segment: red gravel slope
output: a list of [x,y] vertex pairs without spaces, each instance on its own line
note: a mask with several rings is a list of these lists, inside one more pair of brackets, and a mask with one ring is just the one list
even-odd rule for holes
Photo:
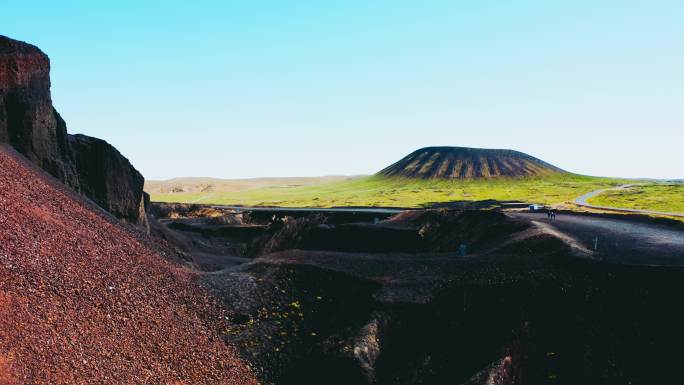
[[222,314],[202,292],[193,273],[162,258],[156,251],[140,242],[125,228],[108,219],[73,194],[66,193],[50,178],[28,166],[14,153],[0,145],[0,384],[12,383],[203,384],[257,384],[248,368],[218,336],[217,329],[221,323]]

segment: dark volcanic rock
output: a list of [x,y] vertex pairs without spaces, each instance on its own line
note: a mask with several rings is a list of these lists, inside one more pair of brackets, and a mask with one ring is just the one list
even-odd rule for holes
[[0,36],[0,142],[8,143],[22,154],[59,180],[88,197],[117,217],[133,223],[145,225],[143,188],[144,178],[115,148],[102,140],[81,135],[69,135],[64,121],[53,107],[50,93],[49,58],[35,46]]
[[65,123],[52,106],[50,94],[49,61],[48,57],[35,47],[0,36],[0,141],[7,142],[24,155],[72,187],[77,187],[77,179],[74,167],[69,162],[70,151]]
[[[678,353],[683,340],[683,315],[674,310],[684,287],[683,269],[612,265],[585,259],[570,258],[561,251],[545,256],[492,255],[480,259],[395,255],[371,255],[292,250],[257,260],[241,268],[203,276],[210,288],[235,314],[234,325],[225,335],[261,372],[263,383],[290,384],[390,385],[441,384],[485,385],[568,384],[661,384],[680,383],[679,372],[671,370],[681,359]],[[431,291],[424,301],[413,301],[404,292],[416,293]]]
[[145,199],[143,193],[144,178],[118,150],[103,140],[83,135],[69,135],[69,141],[73,154],[73,158],[79,178],[79,187],[81,192],[92,199],[103,208],[124,218],[131,219],[138,218],[145,220]]
[[[262,252],[280,251],[260,256],[244,265],[203,275],[204,285],[230,309],[233,325],[223,333],[259,371],[262,382],[283,385],[329,384],[352,385],[487,385],[666,384],[682,382],[677,367],[684,338],[684,313],[675,311],[684,288],[684,268],[678,267],[630,266],[601,261],[601,254],[579,254],[566,239],[538,224],[496,211],[432,211],[406,211],[378,223],[366,224],[365,231],[376,235],[375,243],[362,244],[362,223],[330,223],[324,214],[274,222],[259,240]],[[414,250],[391,251],[400,240],[386,235],[397,229],[421,234]],[[467,244],[467,253],[461,254],[459,244]]]

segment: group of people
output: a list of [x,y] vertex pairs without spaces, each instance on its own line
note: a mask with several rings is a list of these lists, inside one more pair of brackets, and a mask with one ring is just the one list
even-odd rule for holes
[[547,217],[552,220],[555,220],[556,218],[556,210],[554,209],[551,209],[547,210]]

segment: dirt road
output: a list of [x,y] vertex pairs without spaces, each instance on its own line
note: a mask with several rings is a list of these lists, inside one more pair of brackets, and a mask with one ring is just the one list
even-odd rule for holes
[[555,220],[549,220],[545,213],[510,213],[511,216],[524,218],[549,225],[557,230],[574,238],[583,244],[586,248],[596,252],[598,257],[608,261],[620,263],[646,265],[684,265],[684,231],[663,225],[610,218],[605,218],[582,215],[559,214]]

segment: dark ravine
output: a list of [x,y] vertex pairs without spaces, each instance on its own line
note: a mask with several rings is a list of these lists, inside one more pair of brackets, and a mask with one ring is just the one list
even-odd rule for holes
[[[602,248],[595,252],[578,249],[573,240],[549,229],[540,218],[489,210],[413,210],[380,219],[345,217],[336,212],[280,217],[272,213],[267,221],[264,211],[218,211],[214,206],[154,204],[150,213],[178,226],[197,248],[228,243],[242,247],[245,264],[221,263],[220,257],[204,263],[203,286],[226,305],[232,325],[223,334],[252,365],[263,384],[425,385],[628,384],[678,383],[681,375],[676,371],[678,346],[684,341],[683,316],[671,310],[684,288],[683,267],[628,266],[613,262],[632,249],[623,237],[619,239],[622,249]],[[252,236],[237,233],[239,226],[262,226]],[[652,259],[664,250],[651,248]],[[200,253],[194,262],[206,257]]]
[[131,223],[147,226],[143,190],[144,178],[118,150],[103,140],[83,135],[71,135],[67,133],[66,123],[52,105],[49,74],[50,64],[48,56],[32,45],[0,35],[0,142],[8,143],[19,152],[65,184],[86,196],[117,217]]
[[[670,369],[677,364],[677,348],[683,339],[681,327],[682,316],[670,310],[682,290],[682,269],[616,265],[573,253],[565,241],[527,221],[488,211],[403,213],[374,225],[378,230],[412,229],[421,237],[414,252],[391,252],[396,240],[377,236],[374,243],[351,245],[348,230],[353,223],[331,226],[319,215],[294,219],[266,231],[265,253],[245,265],[205,274],[205,286],[231,310],[233,325],[225,335],[257,369],[263,383],[284,384],[396,385],[433,384],[496,385],[553,384],[628,384],[677,383],[680,374]],[[326,229],[328,246],[322,247],[315,229]],[[460,258],[455,251],[459,244],[468,244],[469,255]]]

